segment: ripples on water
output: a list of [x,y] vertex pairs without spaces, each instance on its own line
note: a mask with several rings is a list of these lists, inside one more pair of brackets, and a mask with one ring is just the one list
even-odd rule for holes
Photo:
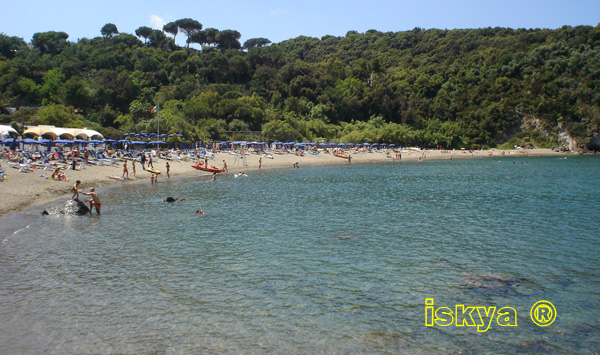
[[[155,353],[174,352],[314,353],[363,352],[376,353],[487,352],[498,353],[599,351],[599,229],[600,162],[591,157],[566,160],[546,158],[523,160],[476,160],[310,168],[253,172],[245,180],[222,175],[215,183],[205,178],[127,186],[101,191],[104,214],[100,217],[53,216],[35,219],[29,227],[10,236],[0,246],[0,345],[10,353]],[[435,298],[436,306],[510,306],[518,310],[518,327],[503,328],[494,323],[488,332],[480,334],[472,327],[424,327],[424,298]],[[530,306],[545,298],[557,307],[558,319],[548,328],[535,327],[529,318]],[[187,198],[171,204],[161,201],[168,196]],[[207,215],[195,215],[197,208],[207,211]]]

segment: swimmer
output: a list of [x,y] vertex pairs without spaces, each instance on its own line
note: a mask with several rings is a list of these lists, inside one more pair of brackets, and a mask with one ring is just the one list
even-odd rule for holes
[[183,199],[181,198],[167,197],[167,198],[162,201],[165,202],[170,202],[183,201],[187,200],[184,198]]
[[201,210],[197,209],[195,213],[198,214],[205,214],[205,212]]

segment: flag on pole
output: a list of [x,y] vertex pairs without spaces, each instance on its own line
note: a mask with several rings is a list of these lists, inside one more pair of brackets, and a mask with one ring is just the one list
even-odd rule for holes
[[156,113],[157,106],[154,106],[151,111],[152,114]]

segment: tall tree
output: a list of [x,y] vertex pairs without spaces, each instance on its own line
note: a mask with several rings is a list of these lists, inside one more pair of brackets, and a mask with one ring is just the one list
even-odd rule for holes
[[57,54],[61,52],[64,47],[68,44],[67,40],[69,36],[67,33],[63,32],[48,31],[50,32],[36,33],[34,34],[32,40],[32,45],[37,49],[43,54],[47,53],[50,54]]
[[203,31],[205,36],[206,43],[209,44],[215,45],[217,43],[217,39],[219,32],[220,31],[214,28],[208,28]]
[[163,31],[173,35],[173,39],[175,42],[176,36],[178,33],[178,29],[179,29],[178,25],[174,22],[169,22],[163,26]]
[[220,31],[217,37],[217,43],[220,48],[229,49],[237,49],[241,48],[241,43],[240,45],[239,39],[241,35],[238,31],[232,30],[223,30],[225,31]]
[[143,26],[136,29],[135,34],[139,37],[144,38],[145,42],[146,44],[147,42],[147,40],[150,36],[154,30],[152,28],[145,26]]
[[186,42],[187,43],[187,47],[188,49],[191,41],[191,39],[194,34],[202,29],[202,24],[199,22],[190,18],[186,18],[175,21],[175,22],[180,30],[185,34],[188,38]]
[[23,39],[18,37],[9,37],[4,35],[0,33],[0,54],[6,58],[11,59],[16,55],[17,51],[24,49],[27,49],[27,45]]
[[262,47],[270,44],[272,42],[271,41],[265,38],[251,38],[244,42],[243,47],[245,49],[249,49],[257,47]]
[[114,35],[119,33],[117,26],[111,23],[106,23],[101,29],[101,33],[103,37],[108,38],[112,37]]

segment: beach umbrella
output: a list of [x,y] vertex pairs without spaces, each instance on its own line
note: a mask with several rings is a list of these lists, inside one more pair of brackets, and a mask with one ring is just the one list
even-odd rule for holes
[[[10,148],[8,149],[12,151],[16,150],[17,142],[18,141],[14,138],[12,138],[12,139]],[[8,139],[4,141],[6,143],[11,140],[11,139]]]
[[370,146],[370,143],[363,143],[364,146]]
[[228,142],[220,142],[219,144],[220,146],[224,146],[228,145]]
[[397,145],[393,144],[389,144],[390,147],[394,147]]
[[319,146],[327,146],[327,143],[319,143]]
[[152,141],[147,144],[166,144],[166,142],[164,141]]
[[339,143],[338,146],[345,146],[345,143]]
[[69,140],[62,139],[58,139],[52,142],[55,142],[53,143],[66,144],[72,144],[73,142]]
[[26,138],[22,140],[23,144],[40,144],[38,140],[29,138]]

